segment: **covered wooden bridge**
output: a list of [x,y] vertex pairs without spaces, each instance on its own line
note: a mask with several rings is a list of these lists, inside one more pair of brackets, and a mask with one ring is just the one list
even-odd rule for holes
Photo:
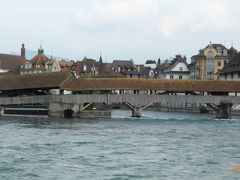
[[124,103],[133,110],[133,116],[141,116],[141,111],[152,104],[160,102],[203,103],[214,109],[217,113],[217,117],[222,118],[229,118],[231,115],[231,108],[233,104],[240,104],[240,96],[238,96],[240,92],[240,81],[202,81],[180,80],[137,79],[120,78],[98,79],[91,78],[87,79],[76,79],[73,73],[59,72],[49,73],[28,75],[10,76],[0,76],[0,105],[3,106],[11,104],[29,104],[27,103],[38,104],[50,104],[54,103],[61,104],[63,109],[79,106],[88,103],[104,103],[108,104],[117,103]]
[[97,79],[93,78],[83,79],[76,79],[72,73],[66,72],[56,72],[52,73],[48,73],[27,75],[5,76],[0,76],[0,95],[5,96],[17,94],[16,95],[26,94],[25,93],[33,94],[37,92],[50,93],[50,90],[56,89],[61,91],[62,94],[64,90],[75,92],[89,92],[93,93],[96,91],[106,92],[120,91],[124,94],[124,91],[130,92],[135,90],[136,91],[152,91],[153,94],[156,91],[162,92],[177,93],[203,92],[214,93],[218,93],[226,95],[229,93],[240,93],[240,81],[211,81],[189,80],[163,80],[157,79],[135,78],[109,78]]

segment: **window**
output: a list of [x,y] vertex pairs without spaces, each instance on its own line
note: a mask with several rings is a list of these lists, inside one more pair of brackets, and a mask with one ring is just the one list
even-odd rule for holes
[[223,55],[226,56],[227,56],[227,50],[223,50]]
[[179,71],[182,71],[184,69],[181,67],[179,67]]
[[234,73],[231,73],[231,79],[234,79]]
[[181,76],[180,74],[179,79],[183,79],[182,74]]
[[225,80],[227,80],[227,74],[225,74]]
[[240,80],[240,72],[238,72],[238,77]]
[[213,51],[209,51],[208,54],[208,58],[213,58],[214,56],[214,55]]
[[174,79],[174,76],[172,75],[170,75],[170,79]]
[[83,71],[86,71],[87,69],[86,65],[83,66]]

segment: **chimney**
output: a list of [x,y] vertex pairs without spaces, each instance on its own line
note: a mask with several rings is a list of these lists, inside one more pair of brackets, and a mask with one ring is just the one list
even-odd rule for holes
[[25,53],[25,46],[23,42],[21,50],[21,57],[26,58]]

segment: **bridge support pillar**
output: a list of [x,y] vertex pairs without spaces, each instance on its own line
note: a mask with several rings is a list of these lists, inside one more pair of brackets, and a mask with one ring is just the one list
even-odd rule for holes
[[82,112],[87,108],[93,104],[94,103],[89,103],[85,104],[85,106],[82,104],[79,105],[79,112]]
[[132,109],[132,117],[141,117],[142,112],[143,108],[141,107],[135,107],[133,108]]
[[149,104],[143,107],[141,106],[134,106],[127,102],[123,103],[132,110],[132,117],[141,117],[142,115],[142,111],[148,107],[152,105],[152,103]]
[[215,110],[216,114],[216,118],[219,119],[231,119],[231,111],[233,104],[231,103],[222,103],[219,105],[211,104],[207,104],[208,106],[209,107]]
[[220,105],[216,107],[218,107],[216,111],[216,118],[219,119],[231,119],[231,110],[233,105],[229,103],[223,103]]

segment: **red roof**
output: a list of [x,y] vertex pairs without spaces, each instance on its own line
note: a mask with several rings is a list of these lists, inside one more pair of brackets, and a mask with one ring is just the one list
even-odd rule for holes
[[0,69],[2,69],[9,70],[10,72],[15,74],[18,73],[21,65],[25,64],[26,59],[20,56],[7,54],[0,54]]
[[49,58],[43,54],[39,54],[35,56],[31,61],[32,64],[43,64],[49,61]]

